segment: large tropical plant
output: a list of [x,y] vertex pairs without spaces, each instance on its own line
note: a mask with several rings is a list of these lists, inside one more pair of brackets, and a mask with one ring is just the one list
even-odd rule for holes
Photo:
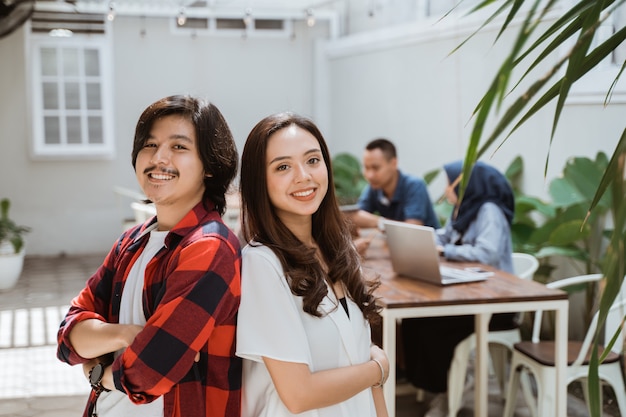
[[[507,176],[513,184],[516,196],[516,211],[512,229],[514,250],[531,253],[540,259],[553,256],[561,256],[573,261],[570,265],[580,274],[596,273],[600,269],[606,243],[606,236],[610,235],[611,230],[607,230],[606,216],[610,209],[610,195],[605,195],[597,205],[595,210],[586,218],[587,211],[595,196],[598,185],[608,165],[608,160],[604,152],[599,152],[594,160],[587,157],[572,157],[568,159],[559,177],[552,179],[548,187],[551,201],[547,201],[525,194],[515,183],[509,172],[511,167],[507,171]],[[511,166],[516,165],[523,166],[522,157],[518,157]]]
[[[473,165],[498,139],[507,140],[512,133],[550,103],[556,102],[551,133],[548,140],[553,140],[564,105],[573,84],[612,54],[617,47],[626,40],[626,27],[617,28],[615,32],[595,47],[592,41],[601,23],[607,19],[620,7],[624,7],[625,0],[584,0],[576,1],[542,0],[483,0],[474,7],[473,12],[494,9],[480,29],[501,17],[503,22],[498,37],[511,30],[511,23],[521,17],[521,24],[509,53],[498,68],[491,84],[475,109],[473,125],[465,157],[464,172],[460,195],[461,199]],[[605,321],[608,309],[621,288],[626,270],[626,184],[625,177],[626,147],[626,127],[620,137],[616,138],[617,144],[599,183],[595,185],[595,194],[585,214],[586,219],[595,212],[607,192],[611,197],[610,211],[614,226],[602,265],[602,270],[606,278],[605,287],[600,303],[599,330]],[[601,416],[600,390],[597,365],[603,358],[598,355],[597,343],[601,333],[598,329],[593,347],[589,377],[590,414],[594,417]],[[626,67],[626,60],[621,66],[613,83],[607,92],[605,105],[609,105],[612,90]],[[547,72],[532,80],[526,80],[540,65],[548,65],[554,61]],[[492,131],[485,133],[486,123],[494,117],[498,118]],[[529,87],[520,92],[516,91],[523,81],[530,81]],[[549,16],[560,11],[560,16],[546,26]],[[507,96],[514,98],[506,108],[500,109]],[[568,50],[561,56],[556,56],[563,50]],[[546,172],[549,156],[549,152],[546,156]]]
[[334,181],[335,190],[338,196],[339,204],[346,205],[355,204],[363,189],[367,184],[362,172],[359,160],[352,154],[346,152],[344,153],[339,153],[333,157],[332,161]]
[[[579,275],[601,272],[608,237],[613,232],[605,218],[611,207],[610,195],[606,194],[586,219],[586,213],[595,196],[597,187],[608,165],[608,160],[604,152],[599,152],[594,159],[579,156],[569,158],[559,176],[550,181],[549,188],[550,200],[545,200],[526,194],[519,185],[520,178],[523,171],[523,160],[518,156],[505,172],[513,187],[515,195],[515,215],[511,228],[514,251],[533,254],[541,262],[534,279],[544,283],[553,279],[552,275],[558,264],[567,266]],[[585,312],[586,326],[590,323],[597,301],[597,283],[568,288],[570,292],[584,291],[586,306]]]

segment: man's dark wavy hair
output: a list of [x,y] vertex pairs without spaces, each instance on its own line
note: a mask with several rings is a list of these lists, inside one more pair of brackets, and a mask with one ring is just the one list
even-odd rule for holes
[[176,115],[182,116],[191,122],[195,129],[198,150],[205,172],[212,175],[204,179],[205,190],[203,197],[204,202],[210,201],[214,203],[217,211],[223,216],[226,208],[226,200],[225,195],[230,185],[237,173],[239,156],[231,131],[219,109],[213,104],[197,98],[185,95],[172,95],[159,100],[147,107],[139,118],[135,132],[132,154],[132,164],[135,169],[137,156],[148,138],[155,121],[165,116]]

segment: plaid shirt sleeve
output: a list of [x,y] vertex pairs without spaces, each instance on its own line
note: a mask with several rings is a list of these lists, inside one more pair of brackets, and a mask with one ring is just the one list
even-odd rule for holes
[[[195,378],[189,375],[200,375],[206,395],[213,397],[205,402],[223,411],[211,415],[229,415],[222,410],[229,408],[229,404],[239,402],[241,380],[239,359],[234,356],[236,316],[240,299],[240,251],[238,243],[233,241],[234,234],[225,232],[225,226],[218,222],[213,222],[221,232],[207,233],[206,226],[200,228],[178,246],[167,262],[163,262],[158,255],[149,263],[146,272],[146,281],[150,275],[153,280],[146,283],[144,295],[156,294],[155,307],[142,332],[138,334],[134,341],[113,364],[114,379],[117,389],[127,393],[134,403],[146,403],[171,391],[174,385],[179,384],[182,393],[186,382]],[[200,360],[197,364],[194,359],[200,351]],[[153,291],[149,285],[155,285],[160,289]],[[166,277],[165,281],[158,281],[160,276]]]
[[81,364],[89,359],[81,357],[74,349],[69,340],[69,335],[76,324],[87,319],[96,319],[107,322],[117,322],[110,317],[112,297],[112,283],[115,275],[113,265],[120,248],[124,242],[128,242],[136,231],[128,231],[115,244],[96,273],[89,278],[86,285],[72,301],[68,312],[61,323],[57,336],[57,358],[71,365]]

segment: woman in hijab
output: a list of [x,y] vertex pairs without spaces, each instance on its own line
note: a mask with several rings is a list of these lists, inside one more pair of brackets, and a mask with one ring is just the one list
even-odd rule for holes
[[[455,206],[453,212],[443,228],[437,230],[437,244],[440,252],[447,260],[487,264],[506,272],[512,273],[512,248],[510,227],[514,216],[514,196],[510,185],[504,175],[494,168],[480,161],[474,166],[462,200],[458,201],[458,192],[462,169],[462,161],[455,161],[444,166],[448,179],[446,194],[448,201]],[[407,380],[418,388],[436,394],[425,417],[447,416],[447,375],[457,344],[474,332],[474,316],[451,316],[402,320],[402,330]],[[516,313],[495,314],[490,321],[490,330],[512,329],[518,326],[515,320]]]
[[454,210],[445,227],[437,231],[437,242],[441,253],[447,260],[473,262],[489,265],[512,274],[512,247],[510,229],[514,214],[514,197],[510,184],[504,175],[491,166],[479,161],[474,166],[461,203],[458,205],[458,192],[462,169],[462,161],[458,161],[443,165],[448,178],[448,185],[446,189],[446,196],[449,202],[454,205]]

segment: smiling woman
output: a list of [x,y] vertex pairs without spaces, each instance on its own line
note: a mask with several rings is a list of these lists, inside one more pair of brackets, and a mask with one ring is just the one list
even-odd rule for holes
[[389,364],[385,353],[371,342],[370,323],[379,319],[373,292],[378,284],[366,281],[361,273],[360,258],[353,243],[347,221],[339,209],[333,186],[329,187],[333,178],[328,147],[318,128],[309,119],[290,113],[280,113],[262,119],[249,133],[242,155],[241,188],[244,237],[249,243],[242,252],[242,297],[238,318],[237,355],[243,358],[244,377],[242,388],[244,417],[284,417],[296,415],[327,417],[344,416],[387,417],[381,387],[389,373]]
[[317,139],[310,133],[294,124],[271,135],[268,142],[266,159],[268,162],[267,181],[270,200],[282,222],[286,225],[300,238],[307,237],[309,241],[303,242],[309,245],[314,245],[310,233],[312,215],[318,208],[328,189],[328,172]]

